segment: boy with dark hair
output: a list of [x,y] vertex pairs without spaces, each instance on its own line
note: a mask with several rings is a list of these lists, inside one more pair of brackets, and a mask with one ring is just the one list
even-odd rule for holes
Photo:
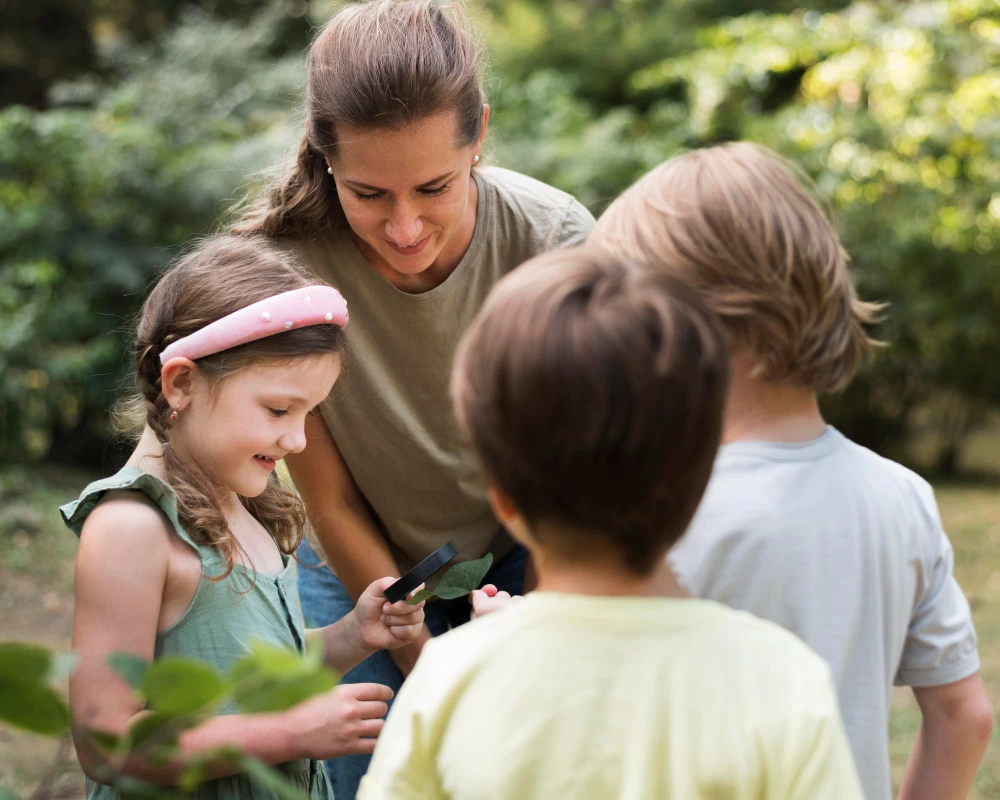
[[517,604],[430,642],[395,703],[361,788],[361,798],[489,798],[496,800],[631,798],[767,800],[856,800],[862,797],[838,713],[828,668],[806,646],[779,627],[713,603],[688,598],[677,584],[663,556],[685,532],[708,481],[719,440],[728,369],[724,335],[717,320],[691,292],[660,272],[638,269],[602,253],[577,250],[552,253],[528,262],[498,284],[459,348],[451,384],[455,410],[483,469],[492,508],[511,534],[532,552],[539,588]]

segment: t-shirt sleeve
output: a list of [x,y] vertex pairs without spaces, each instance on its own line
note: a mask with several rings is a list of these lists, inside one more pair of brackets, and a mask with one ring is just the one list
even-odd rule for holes
[[951,545],[943,529],[930,486],[923,490],[923,504],[929,527],[927,554],[921,559],[918,594],[895,680],[896,685],[923,687],[944,685],[961,680],[977,672],[980,666],[976,635],[968,603],[953,574],[954,557]]
[[795,704],[792,719],[786,729],[787,737],[778,757],[783,766],[771,771],[768,798],[772,800],[865,800],[840,715],[831,678],[827,672],[819,683],[818,695],[808,704]]
[[554,232],[553,239],[546,249],[557,249],[565,247],[570,247],[583,244],[595,225],[595,220],[592,214],[575,198],[571,198],[561,222]]
[[424,650],[421,661],[405,683],[396,698],[378,741],[369,770],[362,780],[357,795],[358,800],[445,800],[447,796],[443,789],[437,772],[431,731],[434,727],[430,710],[422,707],[429,693],[424,691],[425,657],[431,655]]

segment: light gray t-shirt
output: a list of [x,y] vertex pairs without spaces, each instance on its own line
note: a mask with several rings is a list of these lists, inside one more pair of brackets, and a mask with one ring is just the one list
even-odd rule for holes
[[796,634],[826,660],[833,673],[845,725],[867,800],[889,800],[891,794],[888,746],[888,720],[892,684],[922,687],[949,684],[979,671],[976,637],[967,601],[952,574],[953,556],[930,485],[911,471],[852,442],[830,426],[818,439],[803,443],[738,442],[721,447],[705,497],[687,533],[668,556],[682,583],[696,596],[719,601],[777,623]]
[[283,240],[280,244],[340,291],[347,301],[351,320],[344,333],[350,353],[348,365],[322,408],[323,417],[358,487],[370,505],[400,567],[404,572],[450,539],[459,544],[461,560],[480,558],[489,550],[498,559],[513,545],[491,513],[477,468],[454,419],[448,394],[452,363],[457,343],[497,281],[528,259],[551,250],[583,243],[594,224],[592,214],[570,195],[524,175],[494,166],[472,170],[478,191],[476,227],[468,250],[445,281],[429,291],[413,295],[395,288],[367,263],[345,228],[310,240]]

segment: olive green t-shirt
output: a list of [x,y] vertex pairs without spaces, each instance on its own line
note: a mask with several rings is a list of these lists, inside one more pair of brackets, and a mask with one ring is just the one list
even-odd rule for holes
[[407,569],[450,539],[460,547],[459,561],[478,558],[491,551],[500,558],[511,544],[490,512],[471,452],[464,445],[451,410],[448,389],[452,362],[457,343],[492,288],[506,274],[536,254],[584,242],[594,223],[592,215],[570,195],[514,171],[488,167],[473,170],[478,190],[476,226],[470,247],[451,275],[440,285],[419,295],[400,291],[379,275],[360,253],[346,228],[312,240],[282,241],[282,245],[342,293],[349,306],[350,322],[345,331],[349,352],[346,368],[322,408],[323,416],[356,482],[372,508],[402,571]]

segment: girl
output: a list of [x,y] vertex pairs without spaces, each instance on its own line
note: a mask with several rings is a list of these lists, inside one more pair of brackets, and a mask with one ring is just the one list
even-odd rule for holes
[[[77,501],[60,509],[69,527],[79,534],[73,647],[81,661],[70,683],[70,701],[78,726],[121,734],[144,713],[127,686],[107,665],[108,654],[122,650],[147,659],[180,654],[205,660],[223,672],[247,651],[251,636],[303,651],[306,642],[289,558],[301,539],[307,518],[299,500],[281,486],[273,472],[279,460],[306,447],[305,420],[330,391],[340,371],[347,306],[337,291],[308,277],[267,244],[252,237],[218,237],[202,245],[167,271],[144,304],[135,341],[135,372],[144,407],[146,430],[125,467],[113,477],[90,484]],[[382,685],[341,686],[282,713],[219,716],[184,734],[179,742],[184,756],[231,744],[277,768],[313,797],[331,797],[329,782],[315,759],[372,751],[391,692]],[[342,673],[379,649],[399,647],[415,639],[423,626],[423,608],[386,602],[382,590],[393,578],[374,581],[362,592],[355,608],[335,624],[307,633],[322,640],[327,665]],[[246,777],[219,763],[212,781],[199,788],[197,797],[252,797],[261,793]],[[88,798],[113,798],[117,791],[96,782],[102,775],[102,759],[80,730],[76,737],[79,759],[88,779]],[[167,785],[177,779],[179,764],[160,766],[143,761],[125,765],[128,774]]]
[[[452,538],[466,560],[493,553],[496,566],[487,579],[501,590],[519,595],[524,583],[525,554],[493,519],[471,455],[464,450],[448,403],[447,388],[455,345],[496,282],[522,262],[542,252],[583,242],[594,222],[591,214],[569,195],[514,171],[480,166],[490,113],[483,89],[481,51],[461,8],[427,0],[377,0],[345,6],[316,38],[309,55],[305,131],[296,162],[234,228],[237,232],[266,234],[347,295],[358,318],[345,334],[358,359],[338,392],[307,425],[311,447],[287,460],[290,472],[316,524],[317,537],[333,569],[299,570],[305,619],[328,625],[350,612],[367,585],[378,576],[399,574]],[[349,681],[376,681],[398,689],[428,638],[469,618],[468,601],[432,602],[424,629],[413,643],[369,659],[344,678]],[[338,800],[352,800],[369,759],[356,756],[328,764]],[[319,563],[319,556],[303,541],[298,556],[307,563]]]

